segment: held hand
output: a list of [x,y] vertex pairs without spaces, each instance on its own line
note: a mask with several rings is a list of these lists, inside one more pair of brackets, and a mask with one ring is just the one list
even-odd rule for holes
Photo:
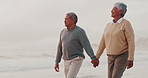
[[133,61],[132,60],[128,60],[127,63],[127,69],[131,69],[129,68],[133,67]]
[[96,68],[99,64],[99,60],[97,59],[95,59],[90,62],[94,65],[92,66]]
[[54,68],[56,72],[59,72],[59,64],[56,64]]

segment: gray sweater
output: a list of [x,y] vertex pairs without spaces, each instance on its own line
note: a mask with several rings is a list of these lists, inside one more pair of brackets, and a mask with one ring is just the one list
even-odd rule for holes
[[92,60],[95,59],[96,59],[96,58],[92,49],[90,43],[84,30],[81,28],[77,26],[76,26],[71,30],[69,30],[66,28],[62,30],[60,35],[60,39],[57,50],[56,61],[55,61],[57,65],[61,60],[62,55],[64,60],[69,60],[75,58],[79,56],[85,58],[83,51],[83,47],[84,48],[86,52]]

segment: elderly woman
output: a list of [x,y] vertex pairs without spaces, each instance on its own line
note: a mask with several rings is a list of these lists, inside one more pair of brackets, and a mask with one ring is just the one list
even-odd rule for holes
[[121,78],[126,68],[128,69],[132,67],[133,67],[134,54],[135,44],[134,37],[134,33],[131,25],[129,21],[123,18],[127,10],[127,6],[123,3],[117,2],[119,3],[115,3],[114,6],[111,11],[111,17],[113,17],[113,20],[107,24],[106,28],[105,29],[101,40],[99,46],[96,56],[99,59],[103,52],[105,48],[106,48],[108,59],[108,78]]

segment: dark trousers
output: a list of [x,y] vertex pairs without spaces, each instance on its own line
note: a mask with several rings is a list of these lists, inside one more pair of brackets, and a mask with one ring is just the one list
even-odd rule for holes
[[124,72],[126,68],[126,64],[128,59],[128,52],[125,52],[125,53],[118,55],[108,55],[108,78],[121,78],[123,74],[123,72]]

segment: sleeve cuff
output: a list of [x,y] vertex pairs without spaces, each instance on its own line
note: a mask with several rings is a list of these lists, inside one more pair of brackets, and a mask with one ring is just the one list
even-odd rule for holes
[[97,59],[95,55],[94,57],[91,57],[92,61],[93,60]]

